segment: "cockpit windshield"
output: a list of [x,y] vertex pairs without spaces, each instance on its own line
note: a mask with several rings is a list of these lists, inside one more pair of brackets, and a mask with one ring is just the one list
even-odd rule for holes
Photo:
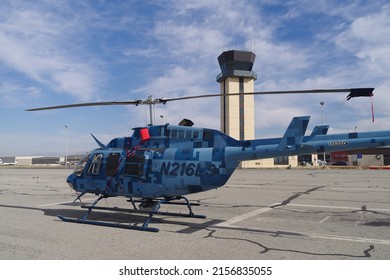
[[74,174],[78,177],[80,177],[83,173],[85,166],[89,159],[90,154],[89,153],[82,157],[81,159],[77,164],[74,170]]

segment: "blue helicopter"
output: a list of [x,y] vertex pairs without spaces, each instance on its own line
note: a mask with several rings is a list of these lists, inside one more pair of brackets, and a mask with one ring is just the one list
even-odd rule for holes
[[[366,132],[358,132],[339,134],[327,134],[329,126],[325,125],[315,127],[310,135],[305,136],[310,117],[305,115],[293,118],[282,138],[275,138],[248,140],[237,140],[217,130],[193,127],[192,121],[185,119],[178,125],[152,125],[134,128],[132,136],[115,138],[107,144],[102,143],[92,135],[99,147],[85,155],[78,163],[73,172],[67,179],[67,183],[79,194],[76,200],[89,192],[98,196],[91,206],[81,206],[87,209],[83,217],[77,218],[58,216],[62,221],[157,232],[158,228],[150,227],[149,223],[154,215],[163,215],[196,218],[205,218],[205,216],[194,214],[192,210],[193,204],[185,197],[190,194],[202,192],[224,186],[241,161],[296,155],[313,154],[386,146],[390,145],[390,131]],[[93,209],[146,214],[146,218],[142,225],[129,225],[87,219]],[[101,105],[138,105],[143,104],[151,106],[170,101],[204,97],[221,96],[221,94],[171,98],[139,100],[85,103],[28,109],[30,111]],[[372,96],[373,88],[341,89],[265,92],[245,93],[243,94],[277,94],[331,92],[350,92],[349,98],[359,96]],[[133,209],[98,207],[97,204],[102,198],[123,196],[132,204]],[[171,213],[158,211],[163,204],[185,205],[188,209],[188,213]]]

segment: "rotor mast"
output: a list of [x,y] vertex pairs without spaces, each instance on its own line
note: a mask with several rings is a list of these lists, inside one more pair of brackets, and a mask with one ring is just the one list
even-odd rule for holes
[[146,98],[147,99],[142,100],[138,100],[139,102],[140,103],[136,104],[137,106],[140,104],[144,105],[148,105],[149,109],[149,124],[147,120],[147,125],[151,125],[150,126],[154,125],[154,121],[153,106],[156,104],[162,103],[164,104],[166,103],[165,98],[159,99],[153,99],[151,95]]

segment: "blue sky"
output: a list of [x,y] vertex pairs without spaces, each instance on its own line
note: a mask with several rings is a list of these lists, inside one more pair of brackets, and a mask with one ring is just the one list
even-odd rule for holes
[[[346,93],[279,96],[256,96],[256,138],[281,136],[293,116],[312,115],[309,130],[321,123],[321,101],[325,102],[325,122],[331,125],[331,133],[351,131],[356,127],[358,131],[389,129],[390,108],[390,5],[387,0],[366,1],[308,0],[286,1],[271,0],[259,1],[168,0],[154,1],[60,1],[39,0],[35,1],[0,0],[0,156],[12,155],[65,154],[66,135],[69,134],[69,153],[84,152],[97,147],[89,133],[94,133],[104,144],[114,137],[129,135],[132,127],[145,125],[147,112],[144,106],[120,106],[79,108],[37,112],[24,112],[28,108],[85,102],[141,99],[151,95],[156,98],[218,93],[220,88],[215,78],[220,72],[217,57],[223,51],[234,49],[251,50],[256,54],[254,70],[259,75],[255,85],[255,91],[331,88],[374,87],[375,122],[371,123],[370,98],[356,98],[344,103]],[[168,103],[155,107],[156,122],[176,124],[183,118],[190,118],[196,125],[219,129],[219,100],[209,98]]]

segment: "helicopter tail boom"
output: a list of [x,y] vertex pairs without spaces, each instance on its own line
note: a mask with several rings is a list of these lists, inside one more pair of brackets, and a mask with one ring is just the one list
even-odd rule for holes
[[241,141],[243,147],[226,147],[226,158],[238,161],[253,160],[277,157],[321,153],[339,151],[345,151],[386,146],[390,146],[390,131],[364,132],[360,132],[337,134],[326,134],[328,126],[321,126],[319,131],[313,131],[310,136],[304,136],[308,123],[310,117],[295,117],[291,122],[283,137],[284,138],[262,139],[258,139],[250,141]]

